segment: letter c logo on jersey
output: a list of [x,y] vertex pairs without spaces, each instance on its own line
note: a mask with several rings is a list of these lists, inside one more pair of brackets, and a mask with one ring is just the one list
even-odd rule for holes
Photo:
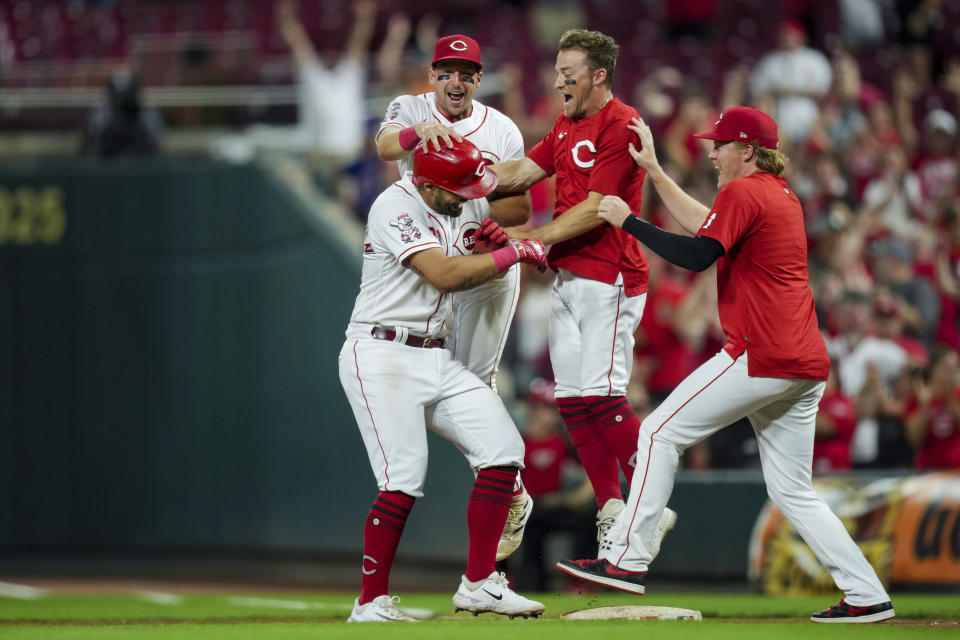
[[580,151],[581,147],[586,147],[591,154],[596,154],[596,149],[590,140],[581,140],[572,147],[571,152],[574,163],[578,166],[585,169],[590,168],[594,165],[595,159],[592,158],[588,161],[584,161],[580,159]]

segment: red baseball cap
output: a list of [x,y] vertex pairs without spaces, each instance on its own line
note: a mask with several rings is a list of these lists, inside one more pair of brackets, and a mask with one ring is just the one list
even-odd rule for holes
[[435,66],[439,61],[455,59],[468,61],[475,64],[479,71],[482,67],[480,49],[478,43],[473,39],[464,35],[451,35],[440,38],[437,42],[431,66]]
[[711,131],[694,134],[694,137],[717,141],[737,141],[747,143],[756,143],[763,147],[776,149],[778,145],[778,133],[776,121],[767,114],[752,107],[744,106],[734,106],[723,111]]

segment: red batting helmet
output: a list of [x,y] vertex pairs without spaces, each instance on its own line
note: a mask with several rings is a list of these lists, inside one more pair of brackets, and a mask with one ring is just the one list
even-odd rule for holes
[[441,143],[442,148],[438,152],[431,143],[427,151],[422,144],[415,149],[413,161],[413,183],[417,185],[428,183],[469,199],[481,198],[489,194],[496,188],[498,181],[496,174],[486,170],[486,163],[477,147],[464,138],[461,142],[453,141],[453,147],[448,149]]

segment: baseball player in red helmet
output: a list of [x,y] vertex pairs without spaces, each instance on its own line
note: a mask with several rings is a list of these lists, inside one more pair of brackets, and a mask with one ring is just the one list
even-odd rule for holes
[[454,295],[498,276],[519,262],[545,266],[545,252],[538,240],[517,241],[487,254],[459,255],[454,242],[458,220],[494,189],[497,180],[472,142],[461,140],[439,150],[416,149],[412,170],[378,196],[369,213],[364,248],[361,285],[339,358],[339,375],[362,436],[380,490],[365,524],[361,593],[350,616],[350,622],[411,620],[398,609],[388,591],[389,573],[406,519],[417,497],[422,496],[427,464],[427,428],[455,444],[478,472],[467,508],[469,547],[467,568],[453,600],[455,609],[526,617],[541,615],[544,605],[514,593],[494,567],[496,550],[507,515],[516,478],[523,461],[523,443],[512,420],[495,392],[443,347],[450,334]]
[[[418,143],[430,148],[443,148],[465,138],[476,144],[487,163],[523,158],[524,152],[522,135],[515,123],[504,114],[472,98],[484,75],[479,44],[470,36],[455,34],[438,39],[427,77],[435,91],[418,95],[399,95],[389,105],[376,137],[377,150],[381,160],[396,160],[402,173],[411,169],[414,148]],[[457,295],[447,346],[458,360],[496,391],[495,377],[519,297],[519,266],[514,266],[496,278]],[[529,194],[522,192],[492,195],[479,200],[459,217],[450,237],[457,254],[469,255],[479,251],[474,240],[483,220],[489,217],[504,225],[522,225],[529,219],[531,208]],[[505,559],[518,547],[533,503],[518,480],[508,519],[498,549],[497,560]]]
[[[577,28],[560,37],[554,85],[563,100],[563,111],[548,134],[522,159],[493,165],[505,192],[521,191],[556,173],[556,206],[553,221],[530,231],[507,230],[512,235],[533,237],[550,246],[549,263],[558,272],[554,282],[549,344],[559,410],[595,492],[598,508],[597,523],[600,546],[624,505],[618,469],[631,479],[640,423],[625,398],[633,362],[634,333],[640,321],[648,288],[648,268],[638,241],[596,217],[599,204],[604,195],[619,195],[639,210],[645,171],[634,164],[627,151],[626,140],[636,138],[627,128],[636,111],[613,96],[611,87],[619,46],[610,36]],[[674,525],[677,514],[665,509],[659,529],[661,536]]]
[[599,217],[628,232],[671,263],[700,272],[716,262],[719,316],[728,341],[721,351],[686,378],[642,424],[633,481],[628,503],[599,559],[561,561],[557,566],[568,574],[633,593],[643,594],[657,521],[671,493],[680,455],[685,449],[742,417],[748,418],[756,434],[767,491],[773,501],[828,570],[844,596],[840,603],[810,617],[817,622],[876,622],[895,616],[890,600],[876,574],[842,523],[812,488],[812,461],[816,415],[831,363],[819,331],[808,281],[804,218],[799,201],[781,175],[787,160],[777,149],[777,123],[766,114],[751,107],[736,106],[724,111],[712,130],[696,135],[715,142],[710,157],[717,169],[719,193],[710,209],[683,192],[657,163],[651,132],[639,118],[629,127],[641,137],[639,150],[631,143],[630,152],[637,164],[645,169],[671,215],[694,237],[668,233],[631,214],[631,206],[618,197],[605,197],[599,206]]

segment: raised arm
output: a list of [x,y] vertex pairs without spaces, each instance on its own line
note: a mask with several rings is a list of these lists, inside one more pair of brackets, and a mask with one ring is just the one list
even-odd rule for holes
[[354,20],[345,49],[346,56],[361,63],[366,61],[376,21],[377,6],[375,0],[356,0],[353,5]]
[[293,0],[283,0],[277,4],[275,12],[277,24],[281,34],[294,56],[295,61],[300,68],[306,66],[317,60],[317,54],[312,42],[307,34],[297,13],[297,9]]
[[665,172],[657,159],[651,131],[642,119],[634,118],[628,127],[639,135],[641,147],[638,151],[631,141],[628,149],[635,162],[647,171],[647,177],[651,181],[664,204],[670,213],[689,234],[696,235],[709,213],[709,208],[686,193]]

